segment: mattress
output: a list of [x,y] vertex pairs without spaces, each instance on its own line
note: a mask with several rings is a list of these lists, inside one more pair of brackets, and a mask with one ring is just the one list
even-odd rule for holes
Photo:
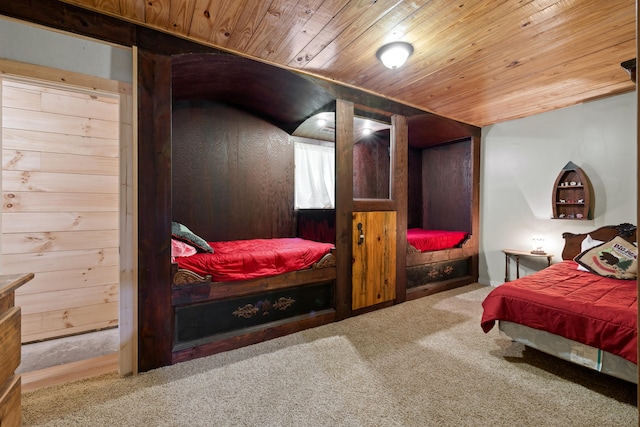
[[453,248],[456,247],[464,241],[470,233],[462,231],[432,230],[427,230],[419,228],[411,228],[407,230],[407,242],[421,252],[433,251]]
[[208,242],[214,253],[198,253],[192,256],[175,258],[179,268],[190,270],[203,276],[211,275],[213,281],[225,282],[252,279],[272,276],[309,268],[332,250],[335,245],[328,243],[324,243],[298,238],[276,238],[272,239],[258,239],[217,242]]
[[499,321],[499,330],[512,340],[554,356],[621,379],[638,384],[638,365],[631,362],[621,357],[599,349],[543,331],[538,330],[507,321]]
[[588,272],[578,271],[576,262],[567,260],[553,265],[536,273],[502,285],[491,291],[482,303],[484,309],[481,321],[481,326],[485,333],[493,328],[496,321],[505,320],[564,337],[617,355],[637,365],[637,293],[635,280],[623,280],[604,277]]

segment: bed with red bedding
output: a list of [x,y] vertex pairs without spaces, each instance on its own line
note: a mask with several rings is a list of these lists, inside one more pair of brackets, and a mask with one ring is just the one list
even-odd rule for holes
[[434,251],[455,248],[462,244],[466,239],[470,233],[463,231],[437,230],[427,230],[420,228],[411,228],[407,230],[407,243],[420,252]]
[[591,250],[590,246],[578,246],[586,240],[594,239],[600,241],[593,247],[606,248],[606,243],[620,235],[630,242],[635,242],[635,227],[628,224],[603,227],[590,233],[580,234],[564,233],[566,243],[562,261],[533,274],[501,285],[491,291],[483,302],[482,329],[487,334],[498,322],[500,330],[506,333],[514,340],[557,356],[632,382],[637,382],[637,281],[603,276],[592,271],[579,270],[574,257],[582,261],[580,254]]
[[334,244],[317,242],[300,238],[275,238],[273,239],[262,239],[240,240],[220,242],[208,242],[212,249],[212,253],[200,252],[188,257],[176,257],[176,261],[180,269],[186,269],[204,276],[210,275],[213,281],[222,282],[244,280],[274,276],[311,267],[334,249]]
[[408,228],[407,233],[407,251],[406,255],[407,277],[407,299],[414,299],[437,292],[468,284],[475,281],[475,264],[477,257],[477,241],[469,232],[453,230],[437,230],[417,228]]
[[275,238],[271,239],[255,239],[219,242],[207,242],[210,252],[200,249],[194,254],[187,256],[176,256],[172,265],[172,304],[174,308],[174,328],[173,363],[178,362],[261,341],[270,336],[276,328],[288,328],[292,331],[312,325],[326,323],[335,319],[334,297],[336,272],[334,245],[300,238]]

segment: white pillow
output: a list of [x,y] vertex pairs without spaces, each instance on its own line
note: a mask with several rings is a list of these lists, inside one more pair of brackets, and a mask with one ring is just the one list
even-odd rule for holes
[[[601,244],[606,243],[603,241],[595,240],[588,234],[586,238],[582,241],[581,246],[581,253],[582,253],[592,248]],[[577,270],[584,271],[588,272],[589,270],[583,266],[579,264],[578,265]]]

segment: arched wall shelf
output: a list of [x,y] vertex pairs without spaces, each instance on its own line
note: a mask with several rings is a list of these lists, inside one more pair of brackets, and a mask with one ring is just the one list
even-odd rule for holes
[[594,198],[591,184],[587,176],[582,169],[572,162],[568,162],[560,172],[554,184],[552,197],[553,219],[567,219],[582,220],[593,219],[593,206]]

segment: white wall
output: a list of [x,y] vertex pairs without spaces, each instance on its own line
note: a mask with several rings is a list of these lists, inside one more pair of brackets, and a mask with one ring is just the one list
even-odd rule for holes
[[[531,250],[531,237],[538,235],[545,237],[546,251],[554,255],[554,261],[560,260],[563,244],[562,233],[566,231],[581,233],[606,225],[624,222],[636,223],[637,176],[636,115],[636,96],[633,92],[482,128],[481,190],[480,203],[480,252],[479,281],[484,284],[498,285],[504,281],[506,263],[502,248]],[[570,160],[583,169],[593,185],[595,201],[594,220],[564,220],[552,219],[552,193],[555,180],[560,171]],[[521,258],[521,275],[527,274],[546,265],[546,260]],[[511,263],[512,278],[516,274]]]
[[111,45],[38,27],[34,25],[24,23],[4,17],[0,17],[0,58],[37,65],[66,70],[97,77],[128,83],[132,83],[132,74],[133,70],[131,49]]

